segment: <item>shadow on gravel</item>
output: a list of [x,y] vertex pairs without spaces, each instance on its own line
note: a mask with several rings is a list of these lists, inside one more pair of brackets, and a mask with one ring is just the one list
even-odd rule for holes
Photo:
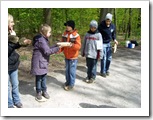
[[141,61],[141,51],[139,50],[124,48],[120,49],[118,49],[116,53],[111,55],[113,56],[113,59],[120,58],[124,59],[124,61],[128,61],[130,59],[134,59],[139,61],[140,59]]
[[49,76],[47,76],[47,85],[52,84],[50,85],[54,84],[61,87],[63,84],[62,82],[58,81],[55,77]]
[[[34,77],[33,82],[30,81],[20,80],[19,86],[19,90],[21,94],[26,95],[28,94],[34,96],[36,95],[35,84],[35,79]],[[54,86],[56,83],[57,86],[61,87],[63,83],[59,81],[55,78],[51,76],[47,76],[47,80],[46,83],[47,87],[52,86]]]
[[83,108],[116,108],[116,107],[105,105],[95,105],[87,103],[80,103],[79,105]]
[[21,80],[20,79],[19,88],[20,93],[25,95],[28,94],[34,96],[36,95],[35,90],[35,82],[29,82]]
[[[59,73],[64,75],[65,77],[65,70],[54,70],[55,73]],[[77,74],[76,72],[76,78],[79,80],[83,80],[84,79],[84,75],[83,77],[78,75]],[[64,79],[65,79],[65,78],[64,77]]]
[[86,73],[87,71],[87,70],[86,66],[82,66],[78,65],[77,68],[79,70]]

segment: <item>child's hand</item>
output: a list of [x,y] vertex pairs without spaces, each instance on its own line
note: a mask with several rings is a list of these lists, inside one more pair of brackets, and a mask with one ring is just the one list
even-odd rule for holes
[[118,41],[116,40],[114,40],[115,44],[118,45]]
[[64,46],[58,45],[59,48],[62,48]]
[[27,45],[31,44],[31,40],[27,39],[25,39],[24,42],[24,44],[28,44]]
[[74,43],[71,43],[71,41],[69,47],[72,47]]

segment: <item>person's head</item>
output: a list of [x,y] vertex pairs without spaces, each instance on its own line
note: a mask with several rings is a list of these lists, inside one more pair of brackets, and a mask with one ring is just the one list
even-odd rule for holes
[[64,24],[66,27],[66,31],[70,32],[74,30],[75,26],[75,22],[72,20],[70,20],[65,23]]
[[16,25],[14,23],[13,16],[12,15],[8,13],[8,28],[9,30],[13,30],[13,26]]
[[107,14],[105,18],[106,26],[109,27],[111,23],[112,19],[112,14],[108,13]]
[[50,26],[46,24],[42,24],[40,27],[39,32],[44,36],[48,38],[50,37],[51,33],[51,27]]
[[90,22],[90,29],[93,33],[94,32],[97,30],[98,26],[98,25],[97,21],[93,20]]

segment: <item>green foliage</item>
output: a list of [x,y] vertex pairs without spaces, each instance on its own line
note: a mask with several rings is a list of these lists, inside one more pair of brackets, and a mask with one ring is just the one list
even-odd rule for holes
[[37,32],[38,28],[40,25],[41,24],[43,23],[43,9],[35,8],[10,8],[8,11],[9,13],[13,15],[16,26],[15,24],[15,30],[17,33],[19,37],[28,36],[26,37],[31,37]]
[[[65,29],[64,23],[68,20],[74,20],[76,24],[76,30],[77,28],[79,34],[83,37],[88,30],[89,30],[89,24],[92,19],[93,21],[93,19],[98,21],[100,16],[100,9],[98,8],[51,8],[51,18],[52,36],[52,40],[60,40],[61,38],[61,36]],[[16,30],[18,36],[21,37],[23,37],[24,36],[29,38],[32,39],[34,35],[38,32],[38,27],[39,29],[40,24],[44,23],[44,19],[43,8],[9,8],[8,10],[10,14],[12,14],[14,16],[15,24],[15,32]],[[132,14],[133,15],[129,16],[129,8],[117,8],[116,11],[116,17],[117,35],[120,34],[121,34],[125,36],[127,35],[127,28],[129,17],[131,17],[131,39],[133,38],[137,39],[141,39],[141,9],[139,8],[132,8]],[[113,18],[113,23],[114,21],[114,16]]]

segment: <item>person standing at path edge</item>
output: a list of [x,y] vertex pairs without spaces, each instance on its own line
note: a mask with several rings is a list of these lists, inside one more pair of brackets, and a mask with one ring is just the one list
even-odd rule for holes
[[109,69],[112,58],[112,50],[111,45],[110,43],[112,39],[115,43],[116,44],[118,44],[118,41],[116,39],[116,30],[114,24],[112,24],[112,14],[108,13],[107,14],[105,17],[105,20],[104,20],[99,24],[98,29],[101,34],[102,34],[103,42],[103,59],[101,59],[101,69],[100,73],[102,77],[107,77],[105,76],[109,75]]
[[31,40],[30,40],[26,38],[20,38],[16,36],[16,31],[15,33],[13,26],[14,28],[15,22],[14,24],[14,19],[12,15],[8,13],[8,108],[15,108],[15,106],[18,108],[23,108],[23,104],[21,102],[19,88],[18,72],[18,68],[20,63],[19,57],[20,57],[18,53],[17,54],[16,49],[19,49],[21,47],[25,47],[29,45],[30,43],[31,45]]
[[88,32],[86,34],[84,38],[82,49],[82,52],[81,53],[84,58],[84,56],[86,57],[87,73],[87,77],[85,78],[85,82],[89,83],[93,83],[96,79],[97,69],[97,62],[99,58],[102,59],[103,57],[103,47],[102,43],[103,43],[102,37],[97,28],[98,28],[98,24],[97,21],[93,20],[90,23],[90,28]]
[[48,67],[50,55],[57,53],[60,49],[60,46],[55,45],[51,46],[49,44],[49,38],[51,35],[51,28],[50,26],[46,24],[42,24],[39,31],[40,33],[33,38],[33,52],[31,66],[31,72],[34,76],[35,74],[36,94],[36,99],[37,101],[41,101],[42,100],[42,96],[47,99],[51,98],[50,97],[47,91],[47,87],[46,83],[48,70]]
[[71,90],[74,86],[75,85],[76,73],[77,63],[78,59],[79,51],[81,47],[81,42],[80,35],[78,34],[76,29],[75,28],[75,22],[72,20],[70,20],[63,24],[66,26],[66,31],[63,33],[62,38],[62,42],[70,42],[71,44],[70,46],[61,48],[60,52],[62,52],[63,51],[65,56],[66,70],[66,81],[64,85],[64,89],[67,91]]

